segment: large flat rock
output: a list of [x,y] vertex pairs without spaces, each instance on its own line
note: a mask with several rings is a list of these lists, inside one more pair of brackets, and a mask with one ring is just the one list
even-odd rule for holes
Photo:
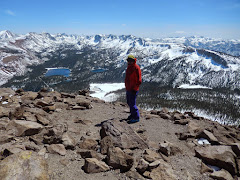
[[233,175],[237,174],[237,166],[235,162],[236,156],[231,147],[229,146],[207,146],[205,147],[196,148],[195,150],[196,156],[197,157],[201,159],[207,164],[213,165],[224,169],[231,173]]
[[112,140],[113,144],[115,147],[119,147],[123,149],[144,149],[148,148],[148,145],[126,122],[120,122],[116,120],[111,121],[110,119],[102,124],[102,127],[100,131],[101,138],[103,138],[106,136],[110,136],[110,137]]
[[11,121],[7,126],[7,129],[15,129],[15,135],[18,136],[28,136],[32,135],[37,134],[43,129],[43,126],[40,124],[36,122],[27,121],[23,120],[15,120]]

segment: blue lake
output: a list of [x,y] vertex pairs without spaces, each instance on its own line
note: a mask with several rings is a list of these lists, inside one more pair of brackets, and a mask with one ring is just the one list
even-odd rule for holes
[[211,58],[211,63],[214,65],[219,66],[224,69],[228,68],[227,67],[221,64],[219,64],[213,60]]
[[69,77],[69,76],[71,72],[70,70],[66,68],[61,68],[63,69],[50,69],[46,72],[45,76],[47,77],[52,76],[62,76]]

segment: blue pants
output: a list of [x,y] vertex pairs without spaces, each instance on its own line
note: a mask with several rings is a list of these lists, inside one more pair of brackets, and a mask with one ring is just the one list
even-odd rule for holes
[[136,93],[137,94],[135,94],[130,91],[126,91],[127,104],[129,105],[131,115],[131,119],[138,119],[140,118],[139,111],[136,105],[136,99],[138,94],[138,90]]

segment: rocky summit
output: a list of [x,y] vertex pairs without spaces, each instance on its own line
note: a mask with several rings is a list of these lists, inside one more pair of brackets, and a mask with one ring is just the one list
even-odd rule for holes
[[240,127],[222,125],[198,116],[191,112],[180,113],[176,111],[172,112],[165,108],[159,111],[155,110],[149,111],[140,109],[141,118],[140,122],[129,125],[126,121],[129,114],[128,105],[118,102],[108,103],[96,98],[91,97],[88,93],[69,94],[43,89],[38,92],[27,92],[20,89],[14,91],[8,88],[1,88],[0,93],[0,180],[22,179],[57,180],[81,179],[104,180],[130,179],[179,180],[236,179],[240,179]]

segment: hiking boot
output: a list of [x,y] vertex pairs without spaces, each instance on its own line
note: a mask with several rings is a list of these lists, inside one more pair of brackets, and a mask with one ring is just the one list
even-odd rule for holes
[[132,116],[130,114],[127,119],[127,120],[131,120],[132,118]]
[[130,124],[134,123],[139,122],[139,119],[132,119],[126,123]]

